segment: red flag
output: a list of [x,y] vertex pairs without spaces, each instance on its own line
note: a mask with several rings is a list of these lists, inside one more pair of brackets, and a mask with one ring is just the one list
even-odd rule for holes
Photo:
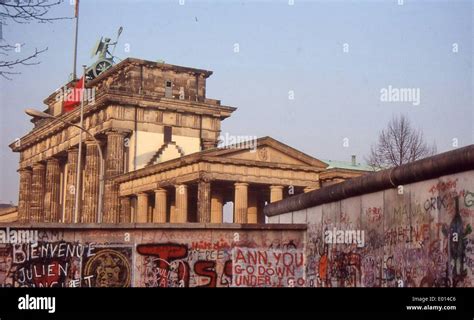
[[84,81],[84,75],[82,78],[77,81],[74,87],[75,88],[69,88],[65,94],[64,93],[63,102],[63,111],[65,112],[69,112],[73,110],[77,105],[81,103],[83,95]]
[[79,0],[75,0],[75,16],[77,19],[79,12]]

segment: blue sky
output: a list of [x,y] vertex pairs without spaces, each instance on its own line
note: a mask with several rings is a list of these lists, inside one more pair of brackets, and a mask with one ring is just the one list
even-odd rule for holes
[[[439,152],[453,149],[453,139],[457,139],[459,147],[473,143],[473,28],[473,1],[405,1],[401,6],[396,0],[378,1],[295,1],[293,6],[287,1],[185,1],[182,6],[179,0],[169,1],[81,0],[79,31],[78,64],[91,64],[90,51],[96,40],[102,35],[114,37],[119,25],[125,28],[115,53],[119,58],[133,57],[205,69],[214,71],[207,84],[207,96],[239,109],[223,123],[223,133],[241,135],[270,136],[320,159],[348,160],[353,153],[362,161],[381,130],[393,115],[406,114],[423,133],[429,142],[435,142]],[[29,131],[32,126],[23,110],[28,107],[44,108],[42,100],[67,80],[72,69],[74,24],[71,19],[48,24],[10,24],[3,27],[3,38],[10,43],[25,43],[23,55],[36,48],[49,47],[41,56],[39,65],[18,68],[22,73],[9,81],[0,79],[0,101],[3,111],[0,117],[0,157],[1,169],[0,202],[18,202],[18,154],[11,153],[8,144]],[[405,102],[380,102],[380,90],[389,86],[401,88],[419,88],[421,97],[420,106]],[[68,0],[50,13],[55,16],[73,16],[73,7]],[[344,147],[343,138],[349,138],[349,147]],[[289,91],[294,91],[294,100],[289,100]],[[453,44],[457,44],[458,52],[453,52]],[[235,44],[239,45],[239,52],[234,52]],[[344,44],[348,45],[348,52],[344,52]]]

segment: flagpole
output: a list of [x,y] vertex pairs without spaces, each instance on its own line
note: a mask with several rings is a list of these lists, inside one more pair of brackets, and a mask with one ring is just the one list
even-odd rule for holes
[[77,53],[78,36],[78,32],[79,12],[79,0],[75,0],[75,34],[74,49],[74,53],[73,72],[73,80],[75,80],[77,78],[76,73]]
[[[82,167],[82,131],[79,131],[79,139],[78,154],[77,167],[76,176],[75,199],[74,222],[77,223],[79,222],[79,211],[80,195],[82,194],[81,181],[82,176],[81,174],[82,170],[81,165]],[[81,99],[80,116],[80,121],[79,126],[83,129],[83,125],[84,93],[85,89],[86,69],[86,65],[83,65],[83,73],[82,82],[83,80],[82,89],[82,94],[80,95]]]

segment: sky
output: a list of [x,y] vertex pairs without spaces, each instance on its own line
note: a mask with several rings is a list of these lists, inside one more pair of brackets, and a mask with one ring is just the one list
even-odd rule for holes
[[[78,72],[82,64],[92,64],[91,49],[100,35],[115,38],[118,27],[124,28],[114,55],[122,59],[130,57],[210,70],[215,73],[207,80],[207,97],[221,100],[222,104],[239,108],[222,123],[222,134],[249,136],[270,136],[316,158],[349,161],[353,154],[363,163],[379,133],[393,116],[404,114],[410,119],[414,127],[422,131],[427,141],[436,144],[439,153],[474,143],[473,78],[473,3],[469,0],[424,1],[402,0],[354,1],[310,1],[292,0],[270,1],[206,1],[176,0],[170,1],[80,0],[78,51]],[[36,48],[49,48],[39,58],[40,64],[15,69],[21,73],[10,80],[0,79],[0,187],[0,203],[18,203],[18,154],[11,151],[7,145],[33,128],[23,109],[31,107],[44,110],[43,100],[68,80],[73,69],[74,20],[66,19],[49,23],[9,24],[2,27],[3,42],[25,44],[20,53],[12,53],[11,57],[26,55]],[[384,101],[381,97],[382,89],[411,89],[419,94],[419,101]],[[75,9],[68,0],[49,12],[50,17],[72,17]]]

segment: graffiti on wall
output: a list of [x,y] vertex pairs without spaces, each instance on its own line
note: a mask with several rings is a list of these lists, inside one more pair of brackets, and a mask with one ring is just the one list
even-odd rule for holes
[[121,247],[117,246],[113,247],[105,246],[107,247],[97,247],[94,255],[84,260],[83,267],[83,278],[90,278],[90,285],[93,287],[130,287],[132,274],[131,267],[131,259],[132,247]]
[[[423,183],[418,187],[405,186],[406,194],[399,195],[396,188],[372,194],[368,206],[348,212],[344,211],[345,220],[340,220],[339,228],[356,226],[366,231],[366,247],[359,248],[338,244],[323,244],[323,231],[330,226],[333,217],[341,214],[341,208],[351,207],[343,201],[314,212],[323,216],[312,220],[317,222],[309,224],[306,250],[307,258],[306,273],[308,286],[323,287],[335,286],[340,287],[358,286],[371,287],[462,287],[474,285],[474,269],[473,236],[471,222],[474,215],[474,198],[472,180],[462,179],[458,177],[447,177]],[[384,204],[372,206],[375,202]]]
[[21,244],[3,244],[0,250],[0,281],[1,286],[22,287],[91,287],[95,286],[128,287],[131,283],[131,265],[132,247],[114,246],[105,246],[88,243],[84,244],[73,242],[60,241],[50,242],[40,241],[34,244],[25,243]]
[[225,245],[215,243],[206,245],[169,243],[153,244],[141,244],[137,246],[137,252],[144,258],[141,270],[141,277],[145,287],[192,287],[196,286],[207,287],[252,286],[291,286],[304,285],[304,250],[263,248],[259,249],[243,247],[234,247],[229,244]]
[[[375,193],[366,198],[346,200],[324,206],[307,226],[307,231],[256,230],[238,232],[223,230],[130,230],[125,233],[135,240],[122,242],[106,243],[110,239],[121,239],[123,232],[118,230],[102,233],[95,230],[77,230],[69,231],[39,230],[36,243],[5,243],[6,236],[0,239],[0,286],[23,287],[127,287],[132,286],[155,287],[294,287],[298,286],[329,287],[474,287],[474,234],[471,229],[474,213],[474,179],[450,177],[424,182],[414,187],[406,186],[403,194],[398,194],[396,189]],[[335,229],[342,231],[361,230],[365,231],[365,245],[359,246],[338,241],[329,243],[325,241],[324,231]],[[78,238],[85,241],[69,241]]]
[[142,244],[137,246],[137,252],[144,257],[141,276],[143,280],[143,285],[147,287],[178,287],[201,286],[206,287],[229,286],[231,279],[231,261],[224,248],[209,249],[205,249],[193,247],[189,248],[187,244],[169,243],[164,243],[160,244]]
[[[23,287],[128,287],[132,286],[151,287],[216,287],[245,286],[260,286],[260,282],[252,280],[258,273],[267,277],[264,286],[304,286],[304,266],[303,231],[294,232],[292,237],[284,237],[281,231],[270,231],[266,229],[264,234],[257,231],[248,232],[218,231],[223,235],[216,240],[209,240],[214,231],[181,231],[171,230],[143,231],[133,230],[125,232],[117,230],[104,233],[93,230],[88,230],[57,232],[39,231],[36,243],[0,243],[0,286]],[[99,241],[109,239],[119,239],[125,234],[124,243],[119,242],[109,243]],[[268,280],[273,271],[276,275],[274,280]],[[68,241],[77,238],[84,239],[83,241]],[[261,260],[252,260],[257,254]],[[99,242],[88,242],[93,239]],[[235,273],[240,275],[234,279]]]
[[304,251],[295,249],[285,250],[278,249],[264,250],[249,248],[237,248],[233,249],[233,286],[240,287],[292,287],[305,285],[304,268]]

